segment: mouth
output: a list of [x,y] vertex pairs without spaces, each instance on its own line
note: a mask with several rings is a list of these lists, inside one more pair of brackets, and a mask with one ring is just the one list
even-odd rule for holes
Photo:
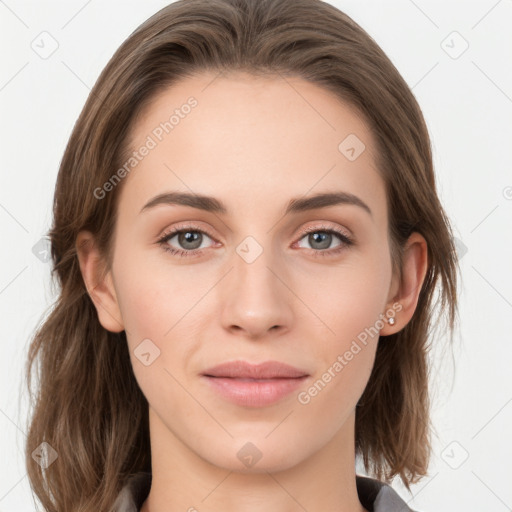
[[239,360],[238,361],[226,362],[203,371],[203,375],[211,377],[236,378],[239,379],[260,379],[293,378],[303,377],[309,374],[305,371],[290,365],[276,361],[268,361],[258,364],[253,364]]
[[309,374],[303,370],[275,361],[269,361],[258,365],[254,365],[241,361],[235,361],[222,364],[207,370],[201,374],[201,378],[209,384],[210,388],[223,398],[240,406],[255,407],[263,407],[276,403],[296,390],[309,378]]

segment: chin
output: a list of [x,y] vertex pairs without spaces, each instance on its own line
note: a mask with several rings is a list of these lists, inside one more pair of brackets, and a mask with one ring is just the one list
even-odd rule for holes
[[291,443],[289,438],[285,445],[284,439],[276,435],[273,439],[265,438],[268,434],[268,430],[258,436],[245,436],[239,439],[229,439],[226,444],[219,446],[215,443],[215,449],[204,458],[214,465],[230,471],[246,474],[272,473],[286,470],[300,463],[308,455],[298,450],[297,445],[303,447],[303,443]]

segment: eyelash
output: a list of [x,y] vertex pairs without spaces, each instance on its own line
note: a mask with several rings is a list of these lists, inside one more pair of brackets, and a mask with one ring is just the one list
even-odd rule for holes
[[[213,236],[203,229],[191,224],[184,226],[180,226],[165,233],[157,242],[165,251],[180,257],[193,257],[201,255],[203,249],[198,249],[186,251],[186,250],[172,248],[166,243],[177,234],[185,232],[199,232],[206,235],[214,240]],[[324,257],[335,256],[340,252],[351,246],[355,243],[351,237],[335,229],[313,226],[302,231],[298,241],[310,233],[317,232],[333,234],[339,237],[342,243],[337,248],[328,250],[318,250],[312,249],[314,257]]]

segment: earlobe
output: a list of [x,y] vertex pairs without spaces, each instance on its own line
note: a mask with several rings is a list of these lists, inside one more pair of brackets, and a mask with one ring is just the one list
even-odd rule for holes
[[[405,245],[403,254],[402,279],[398,286],[398,292],[395,294],[393,303],[388,304],[388,308],[384,319],[386,324],[381,333],[383,335],[389,335],[400,331],[410,320],[415,312],[419,297],[420,292],[425,278],[428,266],[428,249],[426,241],[421,234],[414,232],[411,235]],[[388,323],[387,319],[392,316],[395,322]]]
[[95,242],[94,235],[88,231],[81,231],[78,235],[76,240],[75,247],[82,276],[89,295],[94,304],[97,311],[99,321],[104,328],[111,332],[120,332],[124,330],[124,326],[112,278],[111,271],[104,272],[104,260],[101,255]]

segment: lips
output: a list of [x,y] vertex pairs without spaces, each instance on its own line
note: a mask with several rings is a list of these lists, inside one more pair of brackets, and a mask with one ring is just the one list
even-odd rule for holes
[[243,361],[234,361],[232,362],[226,362],[206,370],[201,374],[210,377],[216,377],[259,380],[266,379],[285,379],[305,377],[309,374],[305,371],[300,369],[277,361],[269,361],[254,365]]
[[252,407],[265,407],[280,401],[302,386],[309,376],[307,372],[289,365],[275,361],[269,361],[255,365],[242,361],[235,361],[221,364],[204,371],[201,376],[210,389],[225,399],[239,406]]

